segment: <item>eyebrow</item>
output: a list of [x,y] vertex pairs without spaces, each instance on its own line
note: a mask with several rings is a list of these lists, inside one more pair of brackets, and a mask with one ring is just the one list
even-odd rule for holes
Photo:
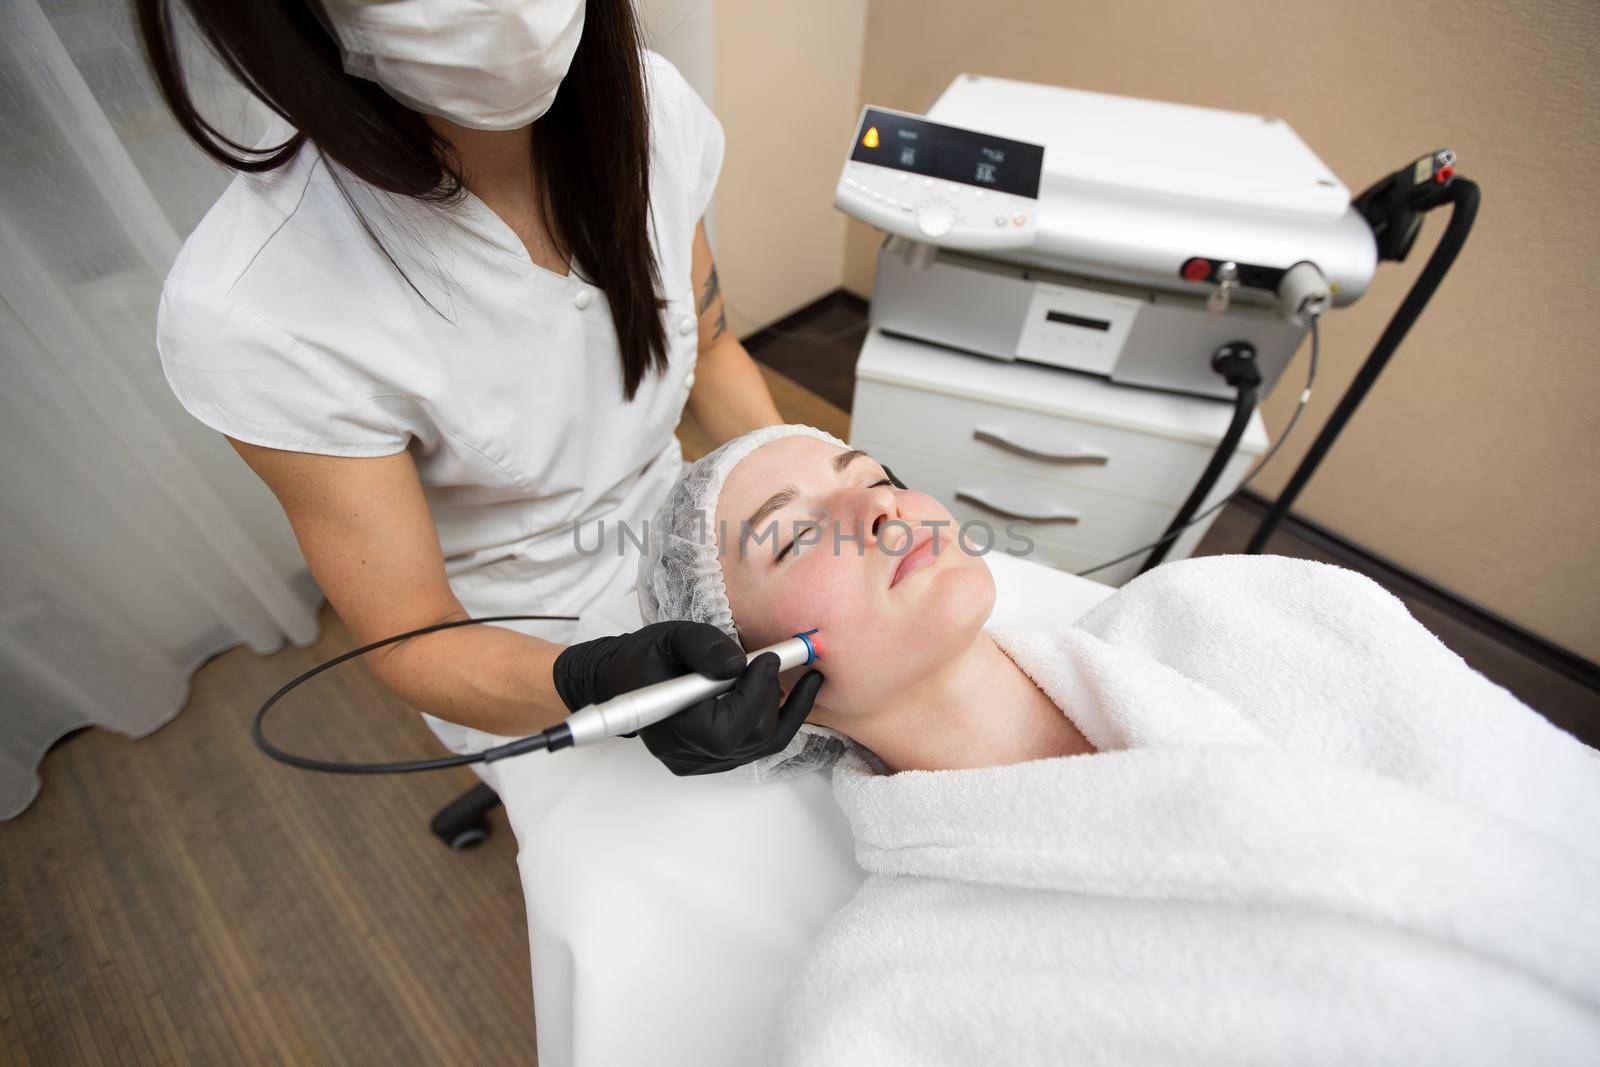
[[765,518],[777,510],[791,503],[799,494],[797,489],[791,485],[784,488],[775,493],[764,502],[746,521],[750,527],[755,527]]
[[[783,488],[767,499],[747,520],[749,526],[754,527],[771,514],[792,502],[798,497],[799,491],[791,485]],[[868,455],[863,451],[855,449],[837,454],[831,461],[834,471],[841,473],[856,459]]]
[[858,458],[868,456],[865,452],[858,449],[853,449],[836,455],[831,462],[835,471],[842,473],[849,464]]

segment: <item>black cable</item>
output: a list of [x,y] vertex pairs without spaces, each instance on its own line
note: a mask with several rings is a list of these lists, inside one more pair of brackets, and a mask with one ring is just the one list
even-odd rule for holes
[[1451,217],[1438,246],[1353,381],[1283,489],[1272,504],[1244,551],[1251,554],[1259,553],[1283,517],[1288,512],[1330,448],[1440,284],[1462,248],[1475,219],[1480,199],[1479,187],[1471,180],[1455,177],[1440,192],[1438,202],[1452,204]]
[[1208,464],[1164,534],[1140,568],[1140,575],[1161,564],[1170,549],[1176,535],[1188,527],[1196,510],[1214,487],[1227,463],[1232,457],[1254,411],[1257,397],[1257,384],[1242,382],[1236,386],[1235,405],[1232,420],[1216,448]]
[[1310,325],[1312,343],[1307,378],[1297,405],[1282,434],[1232,492],[1202,512],[1193,516],[1182,528],[1170,529],[1160,538],[1112,559],[1075,573],[1083,577],[1123,562],[1151,549],[1176,539],[1187,527],[1203,521],[1233,500],[1244,491],[1284,445],[1308,405],[1319,364],[1320,346],[1319,320],[1313,316]]
[[263,725],[266,714],[280,699],[304,682],[348,660],[399,641],[454,627],[506,621],[529,620],[577,621],[577,616],[537,615],[508,615],[449,621],[394,635],[345,653],[315,666],[288,682],[269,697],[255,713],[251,730],[253,741],[260,750],[272,759],[297,768],[325,773],[360,774],[396,774],[435,770],[481,762],[488,762],[545,748],[556,749],[570,745],[570,735],[564,725],[475,753],[431,759],[372,764],[355,764],[314,759],[297,755],[279,748],[266,739]]

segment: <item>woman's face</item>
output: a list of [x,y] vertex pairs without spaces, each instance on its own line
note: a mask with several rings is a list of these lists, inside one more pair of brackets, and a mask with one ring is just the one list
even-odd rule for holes
[[991,613],[996,588],[984,559],[958,547],[954,518],[936,499],[912,489],[894,489],[883,467],[867,455],[806,436],[789,436],[767,443],[741,461],[728,476],[718,500],[715,531],[730,606],[745,648],[754,650],[817,627],[825,649],[819,666],[827,679],[810,720],[848,732],[850,720],[909,690],[935,666],[971,643]]

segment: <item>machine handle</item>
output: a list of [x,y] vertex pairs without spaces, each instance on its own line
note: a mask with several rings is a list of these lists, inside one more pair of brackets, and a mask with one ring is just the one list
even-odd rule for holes
[[[661,721],[701,700],[732,689],[738,679],[715,679],[696,673],[689,673],[620,694],[602,703],[588,705],[572,713],[564,722],[572,746],[582,746],[626,733],[634,732]],[[817,632],[812,630],[773,645],[747,653],[746,664],[768,651],[778,655],[780,671],[810,664],[818,657],[817,646],[810,636]]]
[[1040,442],[1019,439],[1015,431],[981,426],[974,429],[973,436],[975,440],[989,443],[1010,451],[1034,458],[1061,463],[1104,465],[1109,461],[1109,454],[1099,449],[1085,445],[1072,445],[1059,448]]
[[1048,505],[1041,509],[1030,509],[1026,506],[1000,504],[988,498],[983,490],[964,489],[958,488],[955,495],[958,500],[965,500],[1005,516],[1030,521],[1057,521],[1072,524],[1079,522],[1081,518],[1081,513],[1061,505],[1054,504]]

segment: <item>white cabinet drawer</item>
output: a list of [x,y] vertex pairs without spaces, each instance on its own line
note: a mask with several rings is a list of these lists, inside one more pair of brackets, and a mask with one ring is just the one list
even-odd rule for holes
[[1015,522],[1031,536],[1090,551],[1123,551],[1160,534],[1177,508],[1046,481],[1011,472],[951,464],[941,457],[929,456],[886,444],[863,440],[855,444],[890,467],[903,482],[940,500],[960,522],[981,521],[993,527],[1002,548],[1008,522]]
[[[946,506],[958,524],[982,522],[991,532],[971,527],[966,540],[969,551],[1005,551],[1074,572],[1109,561],[1160,537],[1175,514],[1178,505],[1157,504],[1077,486],[1046,481],[1017,472],[953,463],[943,457],[923,454],[887,443],[856,439],[853,444],[889,466],[907,486],[933,496]],[[1132,578],[1143,561],[1143,555],[1091,576],[1110,585]],[[1189,554],[1209,525],[1209,521],[1195,524],[1178,539],[1168,558],[1177,559]]]
[[[891,383],[858,379],[852,414],[852,443],[870,451],[869,441],[946,459],[971,468],[1018,475],[1031,483],[1095,490],[1164,505],[1178,506],[1187,496],[1215,450],[1213,443],[1166,437],[1053,414],[998,405],[993,402],[916,389]],[[1220,480],[1229,486],[1244,474],[1256,455],[1237,452]]]

